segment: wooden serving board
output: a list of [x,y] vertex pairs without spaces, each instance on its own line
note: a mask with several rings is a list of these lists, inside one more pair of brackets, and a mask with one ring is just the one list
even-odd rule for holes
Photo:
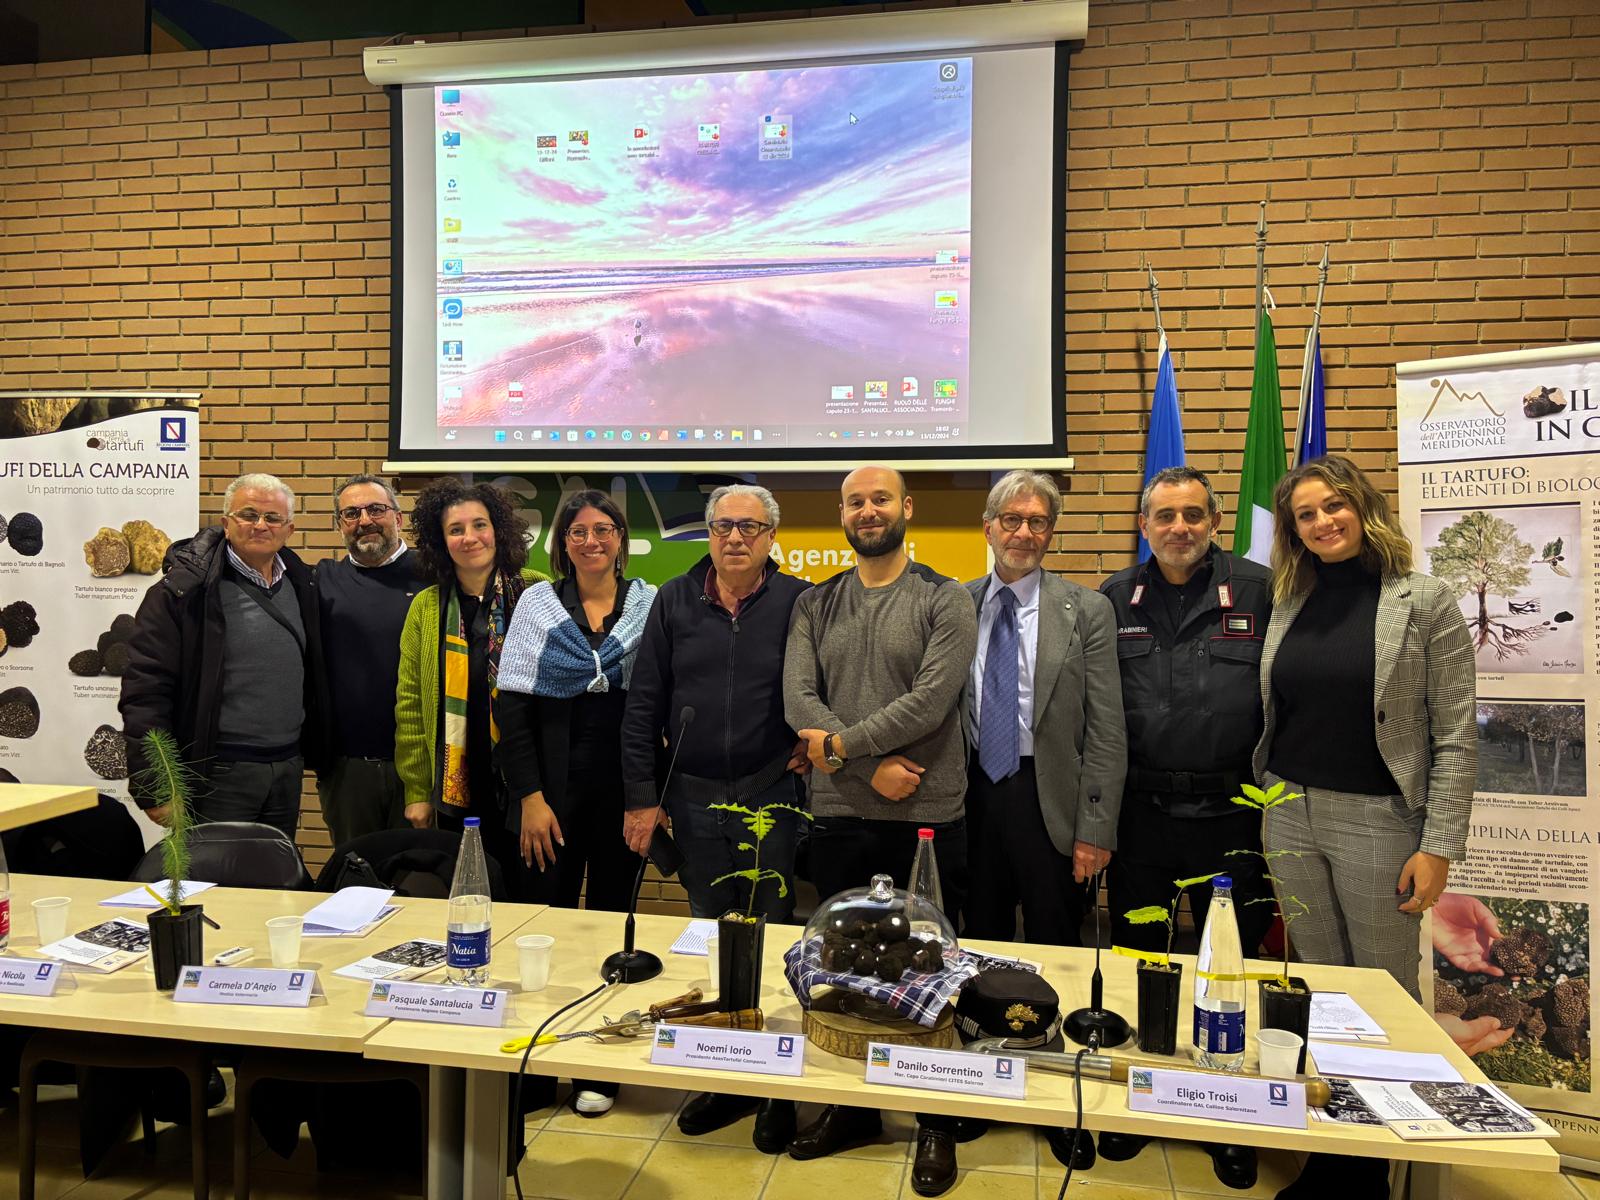
[[855,993],[837,989],[829,989],[817,996],[803,1017],[803,1030],[812,1046],[836,1055],[866,1061],[868,1044],[872,1042],[945,1048],[959,1047],[960,1041],[955,1029],[952,1006],[946,1006],[932,1029],[885,1011],[881,1016],[863,1015],[863,1011],[876,1003]]

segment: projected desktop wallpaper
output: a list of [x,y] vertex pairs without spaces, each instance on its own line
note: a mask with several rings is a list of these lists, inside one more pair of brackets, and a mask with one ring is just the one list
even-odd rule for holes
[[514,439],[617,441],[761,440],[796,449],[845,436],[895,437],[902,424],[937,425],[958,441],[968,408],[972,118],[970,58],[619,79],[435,87],[439,428],[503,426]]

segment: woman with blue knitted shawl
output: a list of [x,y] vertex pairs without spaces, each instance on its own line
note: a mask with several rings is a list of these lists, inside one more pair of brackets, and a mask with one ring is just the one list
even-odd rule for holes
[[[560,503],[551,532],[550,557],[559,580],[530,586],[517,604],[500,658],[497,715],[502,729],[497,758],[514,806],[520,805],[521,899],[575,908],[582,892],[589,910],[627,911],[640,860],[623,839],[623,785],[620,762],[620,731],[629,683],[655,586],[626,576],[628,530],[622,510],[603,492],[587,489]],[[573,1105],[581,1115],[598,1115],[611,1107],[615,1085],[577,1082]]]

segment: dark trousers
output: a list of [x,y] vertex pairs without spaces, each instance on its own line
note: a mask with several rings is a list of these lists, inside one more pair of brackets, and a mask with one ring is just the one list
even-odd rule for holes
[[581,772],[570,775],[562,807],[570,815],[560,823],[565,845],[556,846],[555,862],[541,871],[537,864],[526,866],[517,851],[516,865],[521,879],[521,900],[575,909],[582,895],[586,909],[613,912],[627,912],[642,858],[629,849],[623,838],[623,792],[620,776],[595,776]]
[[195,805],[199,819],[210,822],[235,821],[263,823],[277,827],[293,841],[297,828],[304,771],[303,758],[296,756],[277,762],[218,760],[211,765],[207,788]]
[[369,833],[409,828],[404,818],[404,788],[392,760],[343,756],[336,759],[327,774],[318,778],[317,787],[323,817],[335,847]]
[[[844,889],[869,886],[873,874],[890,874],[896,887],[906,888],[917,845],[919,828],[930,827],[936,832],[933,841],[946,915],[956,927],[968,894],[967,825],[964,819],[923,827],[915,822],[885,821],[819,816],[812,823],[809,850],[812,876],[822,903]],[[919,1113],[918,1121],[934,1129],[953,1130],[956,1118]]]
[[[712,880],[756,865],[752,852],[737,847],[756,842],[740,814],[711,809],[699,800],[679,797],[667,801],[674,839],[685,858],[679,877],[688,894],[691,917],[714,919],[733,909],[745,910],[752,896],[747,879]],[[776,879],[764,879],[756,891],[753,911],[777,923],[791,923],[795,911],[794,872],[799,827],[803,819],[797,812],[773,809],[769,814],[774,824],[760,844],[759,869],[777,871],[784,880],[783,896]],[[804,794],[797,786],[800,777],[788,772],[764,792],[742,802],[753,811],[765,804],[782,803],[804,808]]]
[[921,827],[933,828],[935,835],[933,841],[946,917],[959,929],[959,916],[968,894],[967,825],[964,819],[928,826],[909,821],[889,821],[818,815],[811,825],[809,847],[811,874],[822,903],[842,890],[869,885],[874,874],[890,874],[896,887],[906,889]]
[[[1164,951],[1167,935],[1162,924],[1132,925],[1122,915],[1130,910],[1151,905],[1170,906],[1174,893],[1173,880],[1221,872],[1232,876],[1234,902],[1245,956],[1255,956],[1276,912],[1262,859],[1253,854],[1229,855],[1229,850],[1262,850],[1260,813],[1243,808],[1213,816],[1172,816],[1156,798],[1135,792],[1124,797],[1119,821],[1118,846],[1108,869],[1108,896],[1114,944],[1150,951]],[[1197,930],[1202,929],[1212,896],[1209,882],[1186,889]]]
[[979,767],[974,755],[969,772],[966,803],[969,838],[969,894],[964,907],[965,936],[1010,941],[1016,939],[1016,909],[1021,906],[1024,942],[1066,946],[1081,946],[1081,929],[1087,906],[1086,886],[1074,882],[1072,856],[1060,854],[1051,841],[1040,806],[1032,757],[1023,757],[1019,771],[996,784]]

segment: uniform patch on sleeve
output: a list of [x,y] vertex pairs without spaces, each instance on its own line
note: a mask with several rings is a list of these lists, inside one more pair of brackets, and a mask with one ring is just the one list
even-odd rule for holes
[[1230,614],[1224,616],[1224,633],[1229,636],[1253,636],[1254,614],[1247,613],[1237,614]]

